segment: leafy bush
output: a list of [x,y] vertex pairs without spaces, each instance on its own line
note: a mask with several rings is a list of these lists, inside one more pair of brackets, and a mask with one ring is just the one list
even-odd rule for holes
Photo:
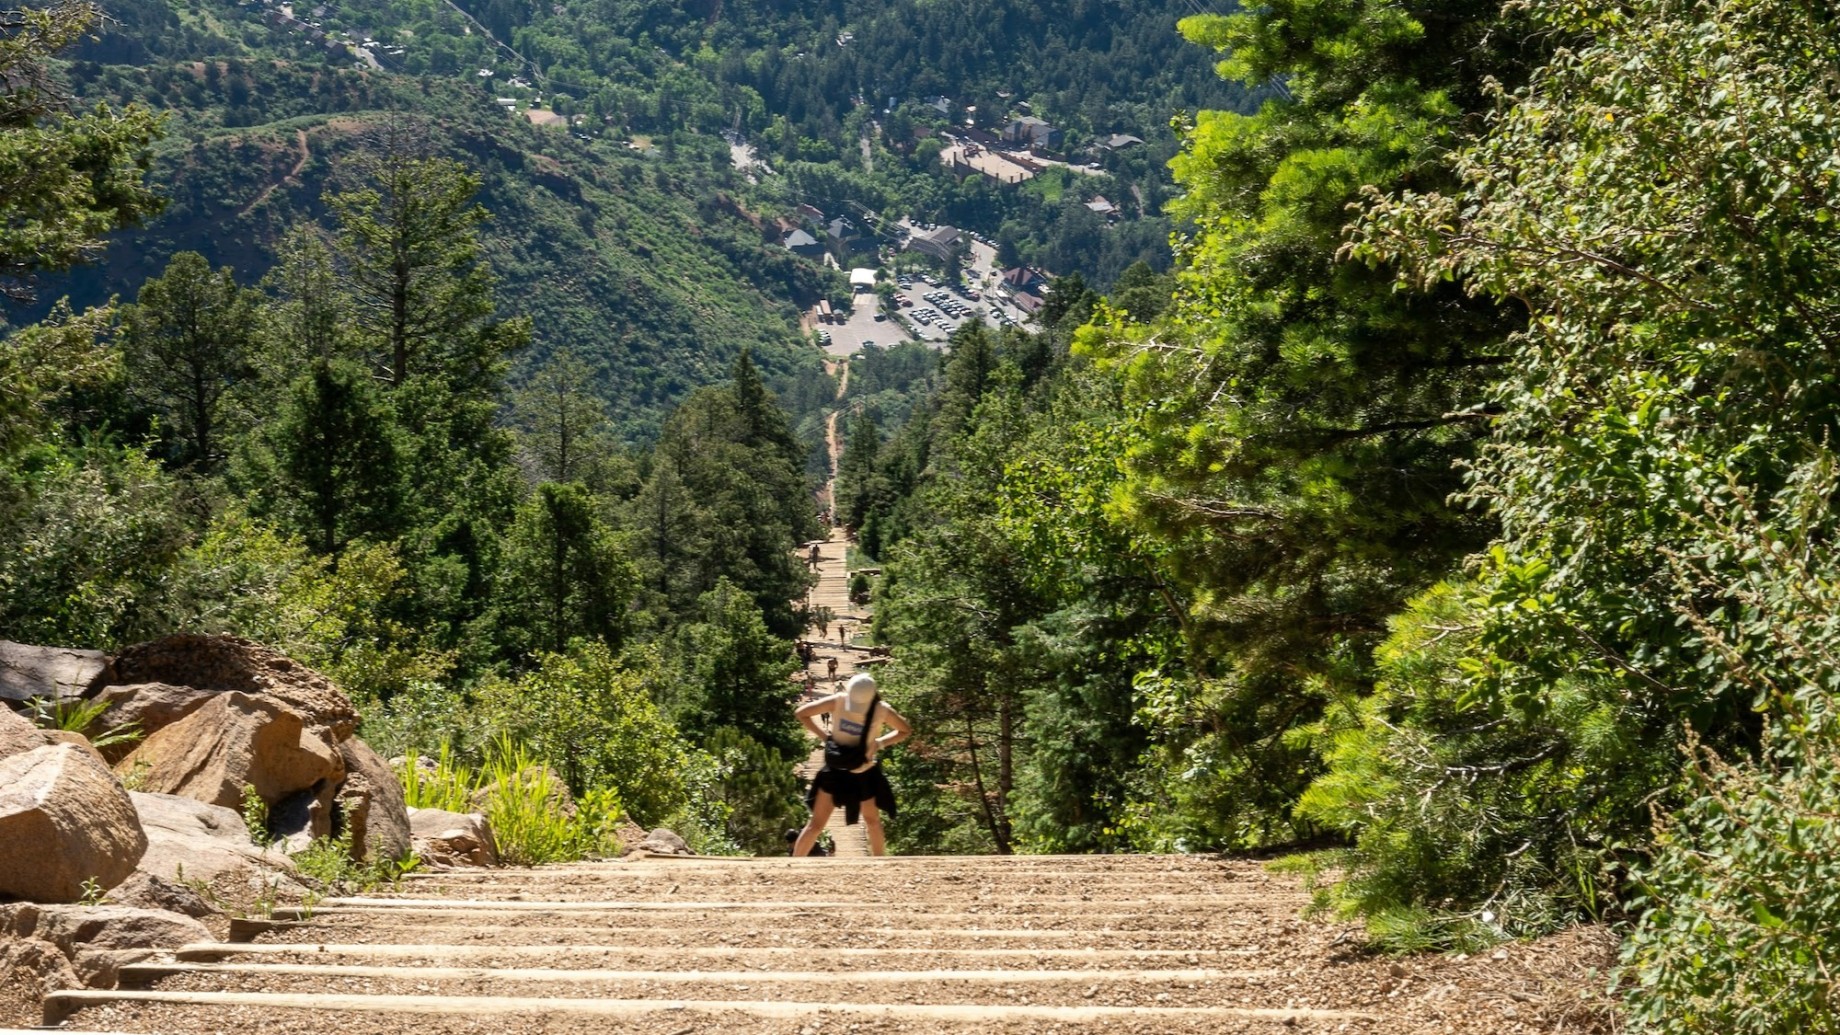
[[1688,805],[1662,818],[1654,860],[1637,874],[1639,921],[1625,946],[1622,975],[1632,1032],[1650,1035],[1827,1035],[1840,1029],[1840,724],[1833,693],[1840,684],[1840,589],[1833,577],[1832,544],[1840,526],[1829,503],[1840,489],[1840,459],[1830,455],[1804,466],[1776,498],[1759,507],[1746,492],[1707,502],[1703,542],[1673,557],[1679,579],[1719,605],[1688,612],[1686,619],[1735,686],[1752,691],[1767,720],[1759,762],[1727,761],[1693,743]]
[[433,767],[424,767],[416,754],[407,755],[402,776],[406,803],[413,808],[433,808],[456,812],[482,811],[491,827],[501,860],[508,865],[534,865],[618,853],[620,846],[616,832],[622,809],[618,791],[608,785],[591,789],[568,808],[566,789],[559,785],[557,776],[525,747],[502,734],[488,746],[483,764],[474,771],[456,762],[452,749],[444,744]]
[[517,681],[488,683],[479,693],[479,718],[484,727],[556,769],[578,795],[595,788],[609,788],[640,823],[656,822],[686,803],[683,775],[685,748],[675,728],[654,703],[648,683],[657,678],[655,660],[639,654],[622,660],[600,643],[576,643],[567,653],[538,655],[538,668]]
[[1597,802],[1636,799],[1630,790],[1665,782],[1671,759],[1643,755],[1613,709],[1581,681],[1555,681],[1539,713],[1493,709],[1475,694],[1472,661],[1480,626],[1473,585],[1444,583],[1421,595],[1390,623],[1392,634],[1374,654],[1380,678],[1371,697],[1335,700],[1313,733],[1328,768],[1300,798],[1299,816],[1352,839],[1349,847],[1324,853],[1316,863],[1337,873],[1337,881],[1318,890],[1317,905],[1343,916],[1363,915],[1377,944],[1402,952],[1438,947],[1471,949],[1495,941],[1550,931],[1579,915],[1596,915],[1607,903],[1616,844],[1642,834],[1645,813],[1605,808]]

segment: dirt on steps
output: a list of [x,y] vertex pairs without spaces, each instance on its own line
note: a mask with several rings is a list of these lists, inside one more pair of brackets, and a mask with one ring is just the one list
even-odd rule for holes
[[1249,863],[1186,857],[661,860],[429,875],[380,895],[326,900],[299,920],[274,923],[250,945],[197,946],[125,974],[123,991],[53,999],[79,1030],[183,1035],[251,1028],[277,1033],[624,1032],[676,1035],[723,1032],[778,1035],[1039,1032],[1098,1035],[1329,1032],[1525,1035],[1536,1032],[1606,1032],[1595,996],[1613,947],[1604,932],[1586,929],[1473,957],[1387,958],[1363,954],[1349,925],[1300,919],[1307,898],[1295,880]]

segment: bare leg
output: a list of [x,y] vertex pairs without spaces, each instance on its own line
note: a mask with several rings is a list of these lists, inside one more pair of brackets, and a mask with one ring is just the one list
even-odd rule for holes
[[835,807],[834,801],[828,792],[820,791],[816,796],[810,821],[801,832],[793,847],[791,854],[796,857],[807,856],[819,837]]
[[867,800],[861,803],[861,818],[865,825],[871,854],[878,857],[886,855],[884,834],[879,812],[873,800]]

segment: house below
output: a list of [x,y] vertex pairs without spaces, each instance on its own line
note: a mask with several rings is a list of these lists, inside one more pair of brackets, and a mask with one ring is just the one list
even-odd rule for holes
[[875,252],[876,244],[874,238],[864,235],[848,217],[840,216],[831,220],[826,226],[827,244],[832,253],[841,261],[846,260],[856,255]]
[[873,268],[858,267],[851,269],[849,277],[852,291],[856,293],[874,292],[876,284],[876,272]]
[[[1048,281],[1038,270],[1023,265],[1005,270],[1001,276],[1000,284],[1017,295],[1025,293],[1039,294]],[[1041,302],[1038,297],[1035,302]]]
[[1100,146],[1108,150],[1122,150],[1141,145],[1145,142],[1141,138],[1128,134],[1112,134],[1100,141]]
[[949,226],[940,226],[935,230],[910,237],[905,245],[906,250],[916,251],[934,258],[942,262],[948,262],[953,252],[963,241],[963,233],[957,229]]
[[1062,131],[1043,120],[1033,116],[1024,116],[1011,121],[1002,131],[1002,139],[1007,143],[1048,150],[1058,150],[1064,141]]
[[1109,221],[1117,218],[1119,210],[1114,204],[1102,195],[1094,197],[1091,201],[1085,203],[1085,207],[1096,214],[1105,218]]
[[803,257],[815,259],[822,257],[826,250],[824,244],[804,229],[798,227],[785,235],[783,243],[787,250]]
[[1037,315],[1045,303],[1043,299],[1036,295],[1028,292],[1016,292],[1012,299],[1014,306],[1031,317]]

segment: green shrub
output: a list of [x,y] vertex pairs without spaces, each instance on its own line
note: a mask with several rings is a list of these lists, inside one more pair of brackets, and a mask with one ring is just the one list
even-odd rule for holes
[[1640,801],[1629,789],[1666,783],[1671,758],[1640,754],[1616,711],[1589,687],[1563,678],[1554,682],[1538,714],[1492,709],[1475,695],[1473,653],[1479,625],[1471,586],[1445,583],[1413,600],[1375,654],[1380,679],[1372,696],[1334,701],[1313,734],[1328,768],[1299,799],[1299,817],[1350,838],[1350,847],[1325,853],[1316,861],[1337,880],[1318,890],[1317,905],[1341,916],[1364,915],[1371,938],[1388,949],[1473,948],[1509,937],[1531,936],[1599,912],[1615,889],[1606,874],[1615,863],[1614,846],[1645,831],[1648,815],[1639,808],[1612,809],[1602,803]]
[[724,828],[728,839],[743,850],[758,855],[785,855],[784,832],[790,827],[803,825],[799,788],[791,763],[776,749],[768,747],[730,727],[718,730],[707,746],[718,765],[719,793],[728,813]]
[[618,853],[620,846],[616,831],[623,810],[618,790],[611,786],[592,787],[567,809],[567,793],[552,770],[523,745],[502,734],[487,746],[484,763],[475,771],[457,763],[451,748],[444,744],[432,769],[423,768],[415,754],[406,755],[403,777],[406,804],[412,807],[483,813],[491,827],[501,860],[508,865],[535,865]]
[[1840,459],[1826,454],[1797,472],[1784,490],[1758,507],[1744,491],[1702,507],[1702,541],[1674,558],[1678,581],[1697,590],[1702,605],[1685,616],[1734,689],[1750,690],[1765,720],[1759,760],[1723,759],[1692,744],[1685,806],[1662,815],[1654,858],[1636,873],[1638,921],[1625,946],[1621,974],[1631,1032],[1643,1035],[1825,1035],[1840,1031],[1840,720],[1833,695],[1840,686],[1840,587],[1833,577],[1832,548],[1838,525],[1831,503],[1840,489]]

